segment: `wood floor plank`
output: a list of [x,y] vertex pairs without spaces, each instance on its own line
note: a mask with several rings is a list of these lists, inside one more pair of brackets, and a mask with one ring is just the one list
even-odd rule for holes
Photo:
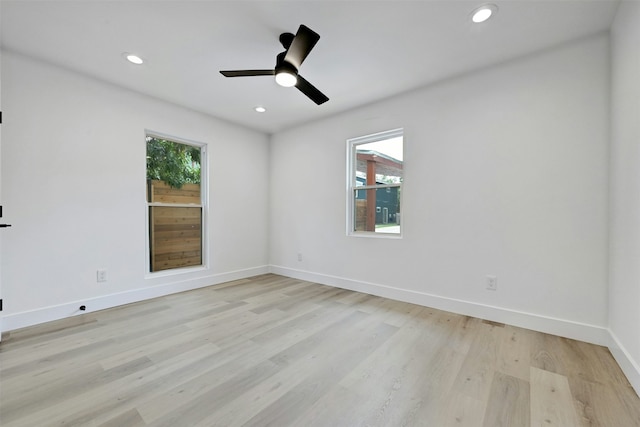
[[430,425],[435,425],[443,427],[481,427],[486,408],[485,402],[470,396],[453,391],[444,400],[443,408],[439,413],[438,421]]
[[483,427],[510,427],[514,426],[525,427],[530,427],[530,389],[529,382],[500,372],[495,372],[488,401],[484,418]]
[[454,386],[459,393],[481,401],[486,401],[495,372],[498,359],[500,345],[502,340],[503,328],[483,323],[479,327],[471,346],[468,351],[465,361],[456,379],[456,383]]
[[566,375],[567,371],[563,357],[559,349],[562,344],[560,337],[544,334],[533,334],[531,338],[530,349],[530,360],[531,366],[545,371],[557,373],[561,375]]
[[531,367],[530,380],[531,408],[531,427],[553,426],[564,427],[579,427],[580,425],[573,403],[573,399],[567,377],[556,373],[547,371],[533,367]]
[[131,427],[143,427],[147,426],[147,425],[142,418],[139,413],[135,409],[131,409],[120,414],[103,423],[97,424],[100,427],[120,427],[124,426]]
[[9,333],[0,345],[0,423],[3,427],[96,426],[114,427],[173,426],[305,426],[316,427],[353,426],[496,427],[581,426],[640,427],[640,400],[607,348],[448,312],[270,274],[267,274],[74,317]]
[[531,360],[531,331],[507,325],[504,329],[497,362],[496,369],[502,373],[521,379],[528,382],[529,380]]

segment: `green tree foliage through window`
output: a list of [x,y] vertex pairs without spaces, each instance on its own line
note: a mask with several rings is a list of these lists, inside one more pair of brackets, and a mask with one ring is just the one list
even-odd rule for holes
[[147,144],[147,180],[160,180],[175,188],[180,188],[186,183],[190,183],[199,184],[201,179],[200,152],[200,147],[183,144],[163,139],[147,136],[146,140]]

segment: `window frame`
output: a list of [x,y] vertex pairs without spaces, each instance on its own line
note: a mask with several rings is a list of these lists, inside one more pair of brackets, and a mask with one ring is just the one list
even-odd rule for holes
[[390,130],[348,139],[346,144],[347,148],[347,167],[346,204],[347,208],[346,217],[346,232],[347,236],[395,239],[402,239],[404,226],[401,222],[399,233],[388,233],[372,231],[361,231],[355,230],[356,201],[357,192],[362,191],[383,189],[398,188],[400,195],[399,205],[400,207],[400,212],[403,212],[403,189],[404,178],[400,183],[394,184],[389,184],[363,185],[357,181],[357,147],[360,145],[401,137],[404,151],[404,146],[405,140],[403,127]]
[[[209,212],[208,211],[208,144],[153,131],[146,129],[144,141],[145,153],[145,178],[146,176],[146,150],[147,144],[146,140],[148,137],[166,140],[180,144],[192,146],[200,148],[200,204],[162,203],[164,202],[149,202],[145,195],[145,278],[168,276],[189,273],[200,270],[206,270],[209,268],[208,261],[209,245],[207,228]],[[186,207],[193,208],[200,207],[201,211],[201,264],[199,265],[180,267],[156,271],[151,271],[150,224],[150,207]]]

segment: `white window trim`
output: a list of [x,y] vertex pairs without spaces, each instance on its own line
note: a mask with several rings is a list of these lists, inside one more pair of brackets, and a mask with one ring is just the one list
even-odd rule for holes
[[[145,278],[153,278],[192,273],[196,271],[209,270],[208,258],[209,249],[208,226],[208,192],[208,186],[209,180],[208,165],[209,161],[208,156],[207,143],[194,141],[174,136],[145,129],[144,141],[146,154],[146,138],[150,137],[172,141],[177,143],[199,147],[201,150],[201,159],[200,163],[201,171],[201,181],[200,185],[201,199],[201,204],[171,204],[154,202],[150,203],[145,200]],[[149,229],[149,206],[192,207],[202,207],[202,264],[197,266],[191,266],[151,272]],[[146,156],[145,158],[144,169],[146,175]]]
[[[399,128],[381,132],[349,139],[347,141],[347,154],[346,152],[347,164],[346,193],[346,204],[347,208],[346,217],[346,236],[371,238],[394,239],[402,239],[403,235],[404,226],[403,222],[400,227],[400,233],[386,233],[366,231],[355,231],[354,228],[355,199],[354,195],[355,191],[361,190],[396,187],[402,189],[402,183],[394,184],[384,184],[372,186],[362,185],[357,185],[355,166],[356,147],[359,145],[369,143],[390,139],[397,137],[402,137],[404,146],[404,128]],[[400,196],[400,212],[404,212],[403,205],[404,197]]]

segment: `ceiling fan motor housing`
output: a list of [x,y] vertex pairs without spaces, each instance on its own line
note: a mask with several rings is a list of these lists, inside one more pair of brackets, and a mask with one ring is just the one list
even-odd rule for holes
[[297,75],[298,71],[295,66],[284,60],[287,50],[277,55],[277,59],[275,69],[275,73],[276,75],[280,73],[285,72],[290,74]]
[[287,32],[286,33],[282,33],[279,37],[280,42],[283,46],[285,50],[289,49],[289,48],[295,37],[295,35],[291,33]]

